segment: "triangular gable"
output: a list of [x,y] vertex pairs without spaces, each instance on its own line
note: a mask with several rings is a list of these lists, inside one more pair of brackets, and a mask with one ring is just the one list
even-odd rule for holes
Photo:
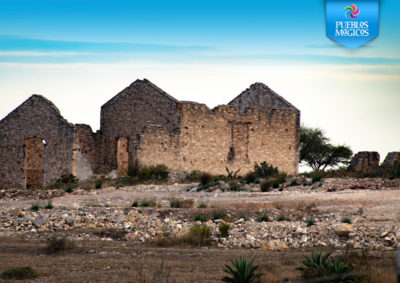
[[127,87],[112,98],[103,105],[102,107],[104,107],[111,103],[114,104],[119,102],[117,101],[123,101],[126,99],[132,98],[136,96],[137,95],[142,93],[142,87],[146,86],[150,86],[154,91],[160,95],[162,95],[171,100],[171,101],[178,102],[176,99],[148,80],[146,79],[141,80],[139,79],[135,81],[131,84],[131,85]]
[[249,88],[245,90],[239,95],[227,104],[229,105],[238,107],[240,113],[244,113],[247,109],[252,108],[257,108],[264,112],[269,112],[274,109],[297,109],[285,99],[276,93],[263,83],[253,83]]
[[22,112],[29,111],[30,108],[35,107],[45,107],[49,109],[53,112],[55,116],[67,123],[68,123],[63,117],[60,112],[58,108],[49,100],[41,95],[35,94],[31,96],[20,105],[17,107],[11,112],[3,119],[0,122],[0,123],[9,119],[15,119],[19,118]]

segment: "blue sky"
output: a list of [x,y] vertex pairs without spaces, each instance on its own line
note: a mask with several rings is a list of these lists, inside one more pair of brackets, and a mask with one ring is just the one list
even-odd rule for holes
[[389,151],[400,150],[399,111],[400,99],[400,0],[380,0],[380,36],[361,48],[349,50],[331,41],[325,34],[325,0],[301,1],[239,1],[235,0],[169,1],[88,1],[0,0],[0,119],[33,93],[41,93],[54,102],[69,121],[90,124],[95,131],[99,125],[99,110],[101,105],[137,78],[146,77],[179,99],[200,101],[210,106],[226,103],[254,81],[262,81],[289,100],[301,110],[303,124],[322,127],[334,142],[349,144],[355,150],[379,150],[383,156]]

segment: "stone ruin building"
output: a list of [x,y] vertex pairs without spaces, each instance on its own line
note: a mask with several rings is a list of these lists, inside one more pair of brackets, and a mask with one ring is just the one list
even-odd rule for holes
[[375,169],[379,167],[380,157],[379,153],[375,152],[361,151],[354,155],[350,163],[349,169],[352,171],[366,172],[367,171]]
[[119,176],[127,175],[130,167],[163,164],[168,165],[169,170],[189,172],[195,170],[216,174],[226,174],[226,167],[231,171],[240,170],[240,174],[244,174],[252,170],[255,162],[266,161],[285,173],[294,174],[298,173],[299,145],[300,111],[262,83],[255,83],[226,105],[220,105],[210,110],[206,105],[193,102],[178,101],[146,79],[136,81],[115,96],[101,107],[101,117],[100,130],[94,133],[89,126],[82,124],[71,124],[66,121],[52,102],[40,95],[33,95],[3,119],[0,123],[0,188],[22,187],[35,188],[52,184],[63,174],[72,174],[83,180],[95,174],[106,174],[116,169]]
[[351,171],[366,172],[377,169],[377,168],[381,167],[385,169],[391,168],[393,166],[400,166],[400,152],[389,152],[381,165],[380,162],[380,156],[378,152],[361,151],[354,155],[350,163],[349,170]]

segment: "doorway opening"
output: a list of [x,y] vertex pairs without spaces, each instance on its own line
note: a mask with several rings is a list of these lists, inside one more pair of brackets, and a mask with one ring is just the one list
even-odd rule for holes
[[24,166],[23,170],[25,187],[29,189],[36,189],[42,187],[44,182],[44,166],[45,146],[46,142],[42,138],[36,137],[24,139]]

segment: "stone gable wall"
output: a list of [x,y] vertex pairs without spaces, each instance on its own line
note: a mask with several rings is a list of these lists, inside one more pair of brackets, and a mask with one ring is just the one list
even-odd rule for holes
[[220,106],[211,110],[203,104],[191,103],[181,103],[179,107],[180,124],[179,131],[174,134],[169,133],[161,127],[146,128],[140,138],[137,154],[139,164],[143,165],[166,164],[171,170],[186,171],[198,170],[208,172],[212,174],[226,174],[226,166],[230,170],[241,170],[240,175],[252,170],[255,162],[259,163],[265,161],[278,167],[280,171],[294,174],[298,172],[299,140],[299,112],[295,109],[285,109],[275,110],[268,114],[255,109],[251,109],[241,115],[236,107],[228,106]]
[[59,113],[53,104],[40,96],[34,95],[0,122],[0,187],[5,188],[25,187],[24,173],[23,170],[25,157],[24,140],[35,137],[43,139],[46,143],[44,149],[44,176],[43,185],[45,186],[54,182],[59,178],[61,174],[66,174],[71,172],[71,162],[74,132],[73,128]]
[[135,165],[136,155],[136,150],[138,143],[138,135],[146,125],[157,124],[163,126],[167,131],[172,132],[178,125],[178,110],[176,106],[176,101],[165,95],[160,90],[145,82],[141,81],[137,81],[132,86],[127,88],[115,97],[119,99],[112,99],[101,108],[101,128],[99,133],[101,146],[99,154],[99,159],[100,163],[97,169],[97,173],[107,173],[113,170],[117,169],[117,140],[121,137],[128,137],[128,142],[129,166]]

